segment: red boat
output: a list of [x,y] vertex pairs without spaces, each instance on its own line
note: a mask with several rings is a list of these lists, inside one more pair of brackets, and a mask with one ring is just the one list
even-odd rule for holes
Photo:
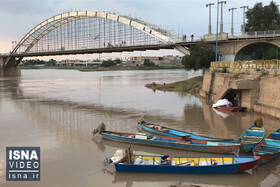
[[216,106],[218,107],[213,107],[216,109],[220,111],[245,111],[246,109],[246,107],[236,106],[227,107],[225,106]]

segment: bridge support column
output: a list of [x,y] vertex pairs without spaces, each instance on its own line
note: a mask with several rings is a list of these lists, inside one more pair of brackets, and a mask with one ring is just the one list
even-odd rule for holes
[[7,65],[4,68],[4,64],[7,58],[8,57],[0,57],[0,77],[13,76],[20,76],[21,74],[21,70],[17,67],[15,65],[16,60],[15,57],[11,57]]

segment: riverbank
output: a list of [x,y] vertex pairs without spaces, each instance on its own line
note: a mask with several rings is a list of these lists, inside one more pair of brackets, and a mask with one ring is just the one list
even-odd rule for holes
[[153,90],[167,91],[186,92],[196,96],[199,96],[199,93],[202,86],[203,78],[202,76],[196,76],[198,77],[193,77],[193,78],[181,81],[173,82],[175,83],[170,83],[158,84],[154,82],[150,84],[147,84],[144,86]]
[[184,69],[184,67],[176,66],[120,66],[104,67],[98,66],[100,67],[90,67],[72,66],[19,66],[20,69],[56,69],[63,70],[61,69],[70,70],[77,70],[82,72],[101,71],[118,71],[129,70],[149,70],[174,69]]

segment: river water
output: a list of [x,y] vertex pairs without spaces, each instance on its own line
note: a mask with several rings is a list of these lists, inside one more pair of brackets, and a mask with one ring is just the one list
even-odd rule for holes
[[[104,140],[100,142],[93,139],[91,133],[101,122],[105,122],[107,130],[129,132],[137,132],[137,122],[142,115],[146,115],[148,121],[199,134],[208,136],[230,138],[238,138],[246,128],[250,126],[259,115],[248,112],[225,116],[216,113],[205,101],[191,95],[172,92],[153,91],[144,87],[145,84],[153,82],[160,83],[167,83],[186,79],[203,74],[199,72],[176,70],[128,71],[80,72],[73,70],[22,70],[22,77],[12,77],[0,78],[0,186],[147,186],[167,186],[183,184],[188,185],[211,186],[280,186],[279,180],[271,171],[280,163],[279,159],[262,166],[241,174],[213,175],[161,174],[131,173],[116,173],[111,166],[103,167],[102,162],[106,157],[110,157],[117,149],[126,148],[127,144],[113,142]],[[41,150],[41,180],[37,182],[6,182],[6,146],[39,146]],[[191,155],[201,156],[206,154],[173,150],[144,146],[134,146],[134,150],[138,153],[174,155],[178,156]],[[262,116],[267,133],[280,127],[279,121]]]

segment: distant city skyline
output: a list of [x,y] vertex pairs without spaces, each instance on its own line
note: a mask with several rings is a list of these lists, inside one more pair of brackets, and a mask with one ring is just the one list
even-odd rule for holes
[[[216,3],[212,7],[211,22],[212,20],[212,33],[216,33],[216,5],[217,1],[213,0],[126,0],[53,0],[0,0],[0,17],[1,21],[0,40],[0,53],[6,53],[12,50],[13,41],[18,41],[35,26],[45,20],[55,15],[65,12],[79,10],[103,11],[121,14],[122,15],[128,15],[159,26],[176,34],[181,36],[184,34],[188,37],[193,34],[197,37],[201,37],[208,32],[208,17],[209,13],[206,4],[211,3]],[[241,28],[243,16],[243,12],[240,7],[245,5],[251,8],[259,1],[245,1],[229,0],[223,7],[224,32],[230,33],[231,21],[231,12],[229,12],[229,8],[237,8],[234,12],[234,29],[235,33],[241,33]],[[125,56],[123,57],[142,55],[165,55],[172,54],[177,55],[181,53],[171,50],[162,50],[160,51],[136,52],[132,54],[128,53],[118,54],[113,54],[113,56]],[[98,55],[84,55],[85,59],[97,57]],[[262,0],[263,5],[267,5],[272,0]],[[57,59],[65,59],[67,56],[57,56]],[[112,54],[103,54],[102,58]]]

